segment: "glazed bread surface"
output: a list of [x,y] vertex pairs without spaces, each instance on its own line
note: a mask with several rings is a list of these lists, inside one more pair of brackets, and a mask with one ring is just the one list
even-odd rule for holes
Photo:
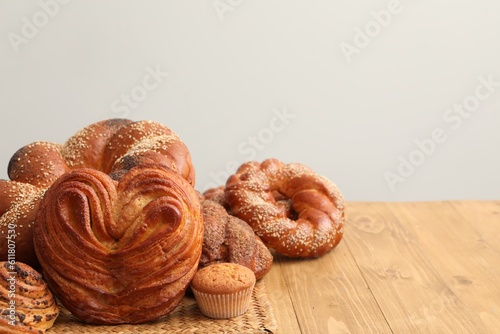
[[48,284],[66,308],[82,321],[97,324],[142,323],[156,319],[171,312],[184,296],[185,291],[197,269],[202,248],[203,224],[199,199],[193,187],[176,172],[153,165],[140,165],[123,174],[119,181],[113,180],[105,173],[92,169],[76,169],[60,177],[47,191],[40,205],[34,228],[35,249]]
[[[41,198],[48,187],[61,176],[71,170],[82,168],[91,168],[108,174],[115,180],[119,180],[128,170],[143,164],[156,164],[159,168],[172,170],[186,179],[192,187],[195,182],[195,173],[187,147],[171,129],[160,123],[149,121],[133,121],[125,119],[109,119],[88,125],[69,138],[62,144],[43,141],[34,142],[19,149],[11,158],[8,167],[9,180],[0,180],[0,234],[5,237],[15,225],[16,239],[16,260],[35,266],[39,265],[34,254],[32,238],[32,225]],[[0,238],[0,260],[7,260],[7,238]]]
[[255,162],[248,162],[241,165],[235,173],[228,178],[224,190],[224,201],[231,213],[248,223],[267,246],[286,256],[307,258],[320,256],[335,248],[342,238],[344,222],[344,199],[339,189],[328,179],[319,175],[310,168],[298,163],[292,163],[286,164],[276,159],[267,159],[261,163]]

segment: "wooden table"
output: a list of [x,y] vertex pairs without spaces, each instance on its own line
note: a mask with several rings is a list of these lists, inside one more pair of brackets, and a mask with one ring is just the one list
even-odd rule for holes
[[320,258],[309,260],[297,260],[277,256],[271,272],[264,278],[278,325],[278,333],[454,333],[500,333],[500,201],[455,201],[451,202],[399,203],[347,203],[347,219],[344,238],[335,250]]

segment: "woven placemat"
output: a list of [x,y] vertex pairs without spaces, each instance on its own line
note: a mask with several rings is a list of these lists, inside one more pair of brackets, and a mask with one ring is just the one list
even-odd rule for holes
[[48,329],[46,334],[61,333],[109,333],[113,334],[122,333],[150,333],[152,334],[165,333],[273,333],[277,330],[277,325],[271,305],[268,299],[266,289],[263,281],[259,281],[255,286],[252,296],[252,300],[249,308],[247,312],[241,316],[229,319],[211,319],[202,315],[194,298],[190,296],[186,296],[172,313],[153,322],[137,325],[100,326],[84,324],[75,319],[68,310],[61,306],[60,310],[60,314],[52,328]]

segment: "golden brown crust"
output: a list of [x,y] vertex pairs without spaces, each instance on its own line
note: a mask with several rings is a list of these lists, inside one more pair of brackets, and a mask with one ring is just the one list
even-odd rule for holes
[[342,239],[344,220],[344,200],[339,190],[332,182],[316,173],[306,166],[297,163],[285,164],[276,159],[268,159],[261,163],[253,162],[244,163],[228,180],[225,189],[225,201],[234,215],[246,221],[269,247],[275,249],[278,253],[292,257],[316,257],[324,254],[334,248]]
[[229,215],[220,204],[206,199],[202,204],[203,208],[204,226],[204,237],[202,255],[200,261],[200,269],[215,263],[223,263],[227,262],[234,263],[245,266],[253,271],[257,279],[260,279],[266,275],[271,268],[273,260],[272,255],[259,237],[255,234],[250,226],[239,218]]
[[210,200],[219,204],[223,206],[225,206],[225,191],[224,193],[225,186],[221,186],[217,187],[208,189],[203,192],[203,195],[205,199]]
[[[11,190],[21,184],[32,185],[38,190],[33,190],[30,199],[26,199],[26,192],[21,192],[19,197],[9,190],[10,199],[4,195],[0,183],[0,208],[9,208],[0,211],[0,232],[7,233],[7,223],[15,223],[18,234],[16,251],[19,259],[31,265],[37,266],[37,260],[34,254],[31,227],[39,199],[34,197],[43,195],[43,191],[62,175],[73,169],[90,168],[110,173],[116,181],[130,169],[138,165],[156,163],[159,167],[176,171],[194,185],[195,175],[188,149],[184,144],[170,129],[159,123],[148,121],[133,121],[125,119],[110,119],[88,125],[69,138],[63,145],[47,142],[36,142],[25,146],[17,151],[10,160],[8,168],[9,178],[19,183],[8,183]],[[6,240],[0,240],[1,261],[6,259]],[[17,198],[14,202],[11,198]]]
[[18,150],[11,158],[8,167],[8,175],[11,180],[30,184],[40,188],[46,188],[56,180],[61,175],[68,171],[68,167],[64,159],[61,154],[62,145],[55,143],[39,141],[25,146]]
[[211,265],[199,270],[194,277],[191,283],[192,288],[198,290],[199,292],[211,294],[229,294],[244,290],[254,286],[256,279],[254,273],[246,267],[235,263],[219,263]]
[[3,255],[1,260],[6,260],[14,258],[17,261],[23,262],[32,266],[37,266],[37,261],[33,246],[33,225],[37,209],[44,192],[44,190],[26,183],[12,181],[0,180],[0,251]]
[[160,169],[155,165],[131,168],[118,182],[112,180],[108,175],[93,169],[82,169],[74,170],[62,176],[47,190],[39,209],[34,229],[35,250],[42,266],[48,284],[64,305],[77,317],[83,321],[98,324],[139,323],[150,321],[169,313],[177,306],[197,269],[202,246],[203,232],[203,223],[198,195],[185,179],[173,171]]
[[188,150],[184,143],[175,134],[149,137],[138,142],[129,149],[126,154],[119,158],[114,164],[111,171],[110,175],[121,175],[128,170],[136,166],[147,164],[156,164],[161,167],[175,171],[181,175],[194,187],[195,181],[195,173]]
[[90,168],[102,170],[103,160],[103,154],[108,142],[113,135],[123,127],[133,122],[126,119],[108,119],[88,125],[80,130],[68,139],[63,145],[62,154],[67,163],[71,169],[80,168]]
[[126,125],[118,130],[109,140],[103,154],[101,170],[106,173],[111,174],[117,178],[129,169],[142,164],[154,163],[175,171],[180,174],[194,186],[195,180],[195,174],[188,149],[176,134],[170,129],[159,123],[148,121],[137,121]]
[[110,173],[115,162],[126,154],[133,146],[147,138],[151,138],[163,135],[172,135],[173,131],[160,123],[149,121],[137,121],[128,124],[124,127],[121,128],[111,137],[106,145],[103,155],[103,163],[100,169],[104,172],[108,174]]
[[44,333],[46,329],[51,327],[59,314],[59,310],[52,294],[39,273],[29,266],[20,262],[13,264],[6,262],[0,262],[0,329],[2,333]]

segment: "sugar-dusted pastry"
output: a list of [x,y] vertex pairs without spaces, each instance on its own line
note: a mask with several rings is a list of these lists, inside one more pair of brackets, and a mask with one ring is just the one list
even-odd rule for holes
[[239,218],[229,215],[224,208],[219,204],[210,200],[203,201],[204,233],[203,249],[200,261],[200,267],[204,267],[216,263],[222,263],[227,262],[236,263],[247,267],[253,271],[257,279],[264,277],[269,271],[273,262],[273,256],[260,238],[256,235],[248,224]]

